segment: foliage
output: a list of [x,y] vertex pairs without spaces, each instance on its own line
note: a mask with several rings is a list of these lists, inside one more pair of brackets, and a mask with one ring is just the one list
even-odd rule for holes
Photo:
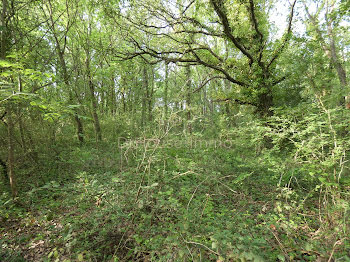
[[[249,1],[216,0],[198,1],[131,1],[55,0],[26,2],[3,0],[0,6],[0,173],[0,261],[301,261],[350,261],[350,231],[349,98],[349,46],[348,1],[299,0],[284,12],[288,26],[281,29],[272,22],[274,8],[281,8],[278,1],[253,0]],[[18,195],[14,194],[14,183],[18,189]]]

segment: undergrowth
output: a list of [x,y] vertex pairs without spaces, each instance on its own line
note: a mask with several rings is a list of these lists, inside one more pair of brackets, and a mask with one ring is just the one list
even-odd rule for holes
[[[183,134],[166,128],[133,139],[129,138],[118,142],[61,149],[54,152],[55,158],[48,165],[47,156],[42,156],[43,165],[29,176],[22,175],[22,195],[17,199],[11,201],[8,191],[4,190],[0,197],[1,208],[0,215],[1,220],[0,261],[7,261],[333,261],[350,261],[349,222],[349,178],[346,160],[348,141],[343,137],[335,137],[334,133],[345,132],[341,126],[335,131],[326,123],[330,112],[310,114],[307,119],[297,112],[288,119],[277,116],[268,123],[249,122],[228,130],[229,119],[220,120],[221,129],[215,130],[215,138],[204,133]],[[320,125],[310,124],[315,122],[315,117]],[[6,184],[2,182],[1,187],[6,189]]]

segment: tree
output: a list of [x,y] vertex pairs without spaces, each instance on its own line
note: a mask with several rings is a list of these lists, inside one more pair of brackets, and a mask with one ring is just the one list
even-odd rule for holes
[[[332,66],[336,71],[339,81],[342,92],[345,97],[345,104],[346,108],[350,109],[350,99],[348,87],[348,81],[346,72],[344,62],[339,54],[342,48],[346,48],[340,44],[340,38],[341,39],[337,33],[339,26],[339,24],[343,17],[345,13],[343,10],[345,4],[341,4],[336,8],[336,1],[323,0],[314,14],[313,15],[310,11],[305,1],[304,4],[305,9],[309,22],[309,30],[311,34],[313,34],[318,41],[324,53],[328,58]],[[322,23],[322,22],[321,14],[324,14],[324,19]],[[342,98],[341,103],[344,104],[344,98]]]
[[[69,96],[69,102],[72,103],[74,98],[72,89],[70,89],[71,85],[71,81],[69,73],[65,54],[67,46],[68,36],[69,31],[75,22],[78,7],[75,6],[75,12],[73,15],[71,12],[71,8],[68,4],[68,2],[66,2],[62,13],[55,17],[55,12],[59,3],[56,3],[56,8],[54,8],[52,0],[49,0],[45,6],[42,10],[45,17],[47,25],[51,33],[54,40],[55,49],[57,53],[58,63],[57,72],[60,72],[63,82],[68,90]],[[77,131],[77,136],[80,143],[84,143],[84,137],[83,124],[79,115],[77,109],[74,109],[74,119],[76,123]],[[57,26],[58,22],[57,22],[61,16],[65,12],[67,16],[66,19],[62,19],[64,24]],[[56,28],[64,28],[63,32]]]
[[[268,22],[268,4],[264,1],[235,2],[228,0],[217,0],[199,1],[177,1],[175,5],[173,1],[147,1],[139,5],[135,3],[130,7],[124,5],[124,12],[120,13],[124,18],[127,25],[121,24],[121,29],[130,46],[127,50],[120,50],[116,52],[116,56],[123,60],[141,57],[149,63],[156,63],[161,61],[192,65],[201,65],[211,69],[217,73],[213,78],[220,78],[229,80],[240,92],[240,96],[227,98],[237,103],[247,105],[253,105],[261,116],[271,115],[273,103],[273,88],[288,77],[278,70],[279,57],[288,44],[292,31],[292,24],[296,0],[291,5],[287,29],[281,39],[273,40],[275,37],[271,35],[271,27]],[[228,47],[228,53],[225,53],[225,43]],[[137,16],[135,12],[142,14]]]

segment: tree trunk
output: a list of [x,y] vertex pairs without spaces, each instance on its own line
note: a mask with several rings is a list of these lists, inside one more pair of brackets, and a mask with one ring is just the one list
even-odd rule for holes
[[88,82],[92,107],[92,112],[94,123],[95,133],[96,137],[96,141],[100,141],[102,140],[102,136],[100,124],[99,119],[97,112],[98,108],[97,101],[95,95],[95,88],[92,79],[90,68],[90,54],[88,48],[90,47],[87,47],[86,54],[87,55],[86,60],[86,66]]
[[148,74],[146,64],[144,64],[143,71],[143,84],[142,101],[142,109],[141,122],[141,126],[143,127],[145,123],[146,112],[146,108],[148,93]]
[[95,95],[95,91],[94,86],[92,80],[89,75],[89,87],[91,98],[93,113],[94,125],[96,136],[97,141],[101,141],[102,140],[102,136],[100,124],[99,119],[97,112],[97,103]]
[[[65,49],[65,44],[62,49],[55,28],[55,22],[52,16],[52,9],[51,2],[49,2],[50,14],[50,25],[47,21],[49,27],[51,27],[52,33],[55,40],[56,46],[56,50],[59,60],[60,68],[61,66],[60,71],[58,67],[57,70],[62,72],[63,80],[67,88],[70,88],[70,84],[69,77],[67,69],[67,65],[64,57]],[[83,125],[81,120],[79,117],[77,109],[74,109],[74,119],[76,123],[78,139],[80,143],[83,143],[84,141]],[[69,92],[69,102],[71,102],[72,104],[73,98],[72,92],[70,89]],[[67,34],[67,32],[64,33]],[[66,39],[66,34],[65,37]]]
[[269,90],[259,95],[258,99],[258,103],[257,112],[262,117],[266,117],[271,116],[273,115],[273,111],[271,109],[273,106],[273,96],[270,90],[268,89],[266,90]]
[[2,170],[0,170],[3,174],[6,181],[6,183],[9,179],[8,174],[8,170],[6,162],[5,162],[0,159],[0,168],[1,166]]
[[[311,21],[320,40],[322,48],[332,64],[335,68],[342,88],[345,89],[348,83],[345,69],[340,60],[337,51],[336,47],[336,43],[332,25],[333,23],[333,19],[329,17],[329,7],[327,3],[327,8],[325,17],[327,26],[327,35],[329,39],[329,46],[327,43],[322,34],[322,32],[318,23],[316,17],[310,14],[307,7],[305,5],[305,10],[307,15]],[[350,110],[350,96],[345,96],[345,107]],[[341,103],[344,104],[344,97]],[[332,10],[335,6],[330,6]]]
[[[25,154],[27,151],[27,147],[24,134],[24,126],[21,114],[22,108],[20,103],[18,106],[18,121],[20,134],[21,144],[22,148]],[[22,77],[18,76],[18,91],[21,93],[23,90],[21,78]]]
[[[226,115],[230,115],[231,111],[230,113],[230,105],[228,101],[226,102],[225,103],[225,111]],[[224,80],[225,92],[228,92],[231,86],[229,81],[228,80]]]
[[153,102],[154,84],[154,68],[152,68],[151,73],[151,84],[149,89],[148,87],[148,98],[147,96],[148,103],[148,118],[149,122],[152,122],[153,117],[152,113],[153,107]]
[[203,93],[202,108],[202,112],[204,117],[206,117],[207,113],[207,102],[208,104],[207,95],[207,91],[206,87],[203,87]]
[[191,120],[192,116],[191,115],[191,106],[192,92],[191,88],[192,84],[191,79],[191,70],[190,66],[187,66],[186,69],[187,88],[186,93],[186,101],[187,121],[187,125],[189,133],[192,133],[192,127]]
[[[6,102],[7,121],[8,149],[8,164],[7,168],[10,185],[13,198],[17,197],[17,193],[18,195],[16,180],[14,166],[14,125],[12,115],[12,107],[11,100]],[[9,32],[7,25],[8,19],[7,15],[8,1],[6,0],[2,0],[1,26],[3,27],[1,31],[1,40],[0,59],[6,59],[6,54],[8,50]],[[6,164],[2,166],[6,169]]]
[[111,114],[114,115],[116,114],[116,95],[115,88],[114,77],[111,78],[110,96],[110,106]]
[[168,86],[169,80],[168,82],[169,75],[169,71],[168,64],[166,61],[165,66],[165,73],[164,90],[164,116],[165,122],[168,118]]
[[8,121],[7,125],[8,133],[8,172],[10,184],[12,195],[13,198],[17,197],[18,194],[16,180],[14,169],[14,126],[12,116],[12,110],[11,105],[7,105],[7,117]]
[[8,46],[7,43],[9,39],[8,35],[8,31],[6,23],[7,17],[8,0],[2,0],[2,6],[1,21],[1,25],[3,28],[1,31],[1,58],[4,59],[5,59]]

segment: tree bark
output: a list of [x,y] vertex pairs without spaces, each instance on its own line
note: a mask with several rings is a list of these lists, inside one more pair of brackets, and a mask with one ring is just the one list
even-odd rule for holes
[[261,117],[266,117],[271,116],[273,115],[273,111],[271,109],[273,105],[273,96],[270,90],[267,91],[258,96],[258,102],[257,111]]

